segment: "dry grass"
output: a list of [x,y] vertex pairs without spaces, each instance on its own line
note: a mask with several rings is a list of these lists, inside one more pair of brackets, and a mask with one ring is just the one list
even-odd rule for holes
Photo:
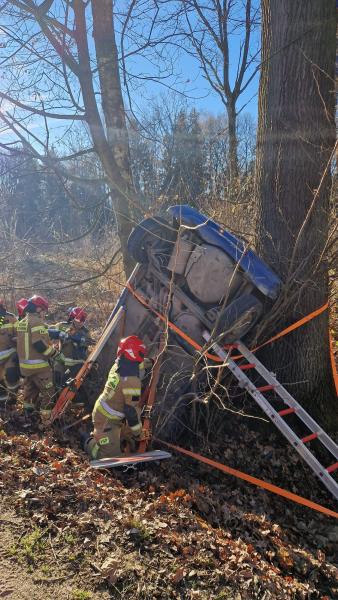
[[64,245],[46,247],[13,238],[2,244],[3,266],[0,277],[0,289],[9,310],[15,312],[15,301],[21,297],[28,297],[36,293],[40,293],[48,298],[50,305],[49,314],[51,320],[63,318],[67,307],[77,305],[85,307],[89,314],[89,326],[96,328],[102,326],[105,322],[115,304],[117,299],[123,288],[125,278],[120,258],[117,255],[110,266],[109,264],[118,246],[117,238],[102,238],[99,243],[86,239],[75,247]]

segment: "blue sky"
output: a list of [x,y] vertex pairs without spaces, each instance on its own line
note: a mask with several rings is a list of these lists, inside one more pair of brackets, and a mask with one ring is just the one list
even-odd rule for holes
[[[203,75],[197,60],[180,49],[174,60],[175,76],[163,81],[171,84],[175,88],[186,95],[188,105],[206,113],[217,115],[225,113],[225,108],[217,93],[213,90]],[[169,91],[166,87],[153,81],[142,80],[137,82],[134,90],[131,95],[132,106],[135,113],[146,113],[152,101]],[[163,69],[165,74],[166,56],[164,52],[162,61],[153,62],[146,56],[135,55],[127,60],[127,68],[136,75],[144,74],[151,77]],[[255,121],[257,117],[257,104],[258,74],[250,84],[238,101],[237,111],[246,103],[243,113],[250,113]],[[229,39],[230,61],[230,77],[233,83],[236,76],[240,38],[236,31]],[[69,122],[57,121],[50,121],[51,138],[61,143],[64,133],[68,130]],[[140,37],[138,26],[142,27],[142,19],[136,20],[136,26],[133,31],[134,39],[131,39],[131,48],[139,45]],[[40,132],[40,128],[45,128],[42,118],[36,116],[30,120],[30,130]],[[24,90],[19,99],[28,103],[32,98],[33,90],[29,88]],[[259,43],[259,35],[258,31],[253,34],[252,43],[252,52],[256,50]],[[92,36],[89,30],[88,42],[94,57],[94,50]],[[12,134],[5,130],[0,133],[4,142],[7,137],[12,138]],[[53,8],[62,7],[61,0],[56,0]],[[117,30],[117,40],[119,43],[119,34]],[[2,109],[7,108],[3,103]],[[8,52],[4,48],[3,53]],[[179,82],[173,82],[177,78]],[[167,52],[171,52],[170,47]]]
[[[224,113],[225,108],[218,94],[212,89],[210,84],[204,76],[198,60],[183,50],[182,45],[191,52],[193,46],[181,37],[183,31],[188,31],[186,21],[184,17],[179,22],[178,30],[181,35],[177,38],[171,38],[163,53],[160,48],[162,63],[156,60],[152,64],[152,56],[147,54],[147,49],[142,56],[138,54],[131,57],[126,61],[127,69],[136,75],[144,74],[151,77],[165,69],[166,57],[177,51],[174,61],[174,69],[180,83],[175,82],[174,87],[180,91],[186,93],[188,102],[199,110],[217,114]],[[241,44],[244,34],[245,2],[238,1],[233,6],[228,27],[228,35],[230,66],[230,83],[232,88],[235,81]],[[149,81],[143,81],[141,86],[136,82],[136,90],[132,97],[133,101],[142,110],[146,110],[150,101],[167,91],[165,85]],[[209,48],[213,66],[219,61],[218,72],[222,73],[222,61],[220,53],[205,26],[194,12],[189,18],[192,26],[197,32],[198,37],[203,30],[204,47]],[[150,25],[143,26],[147,21],[147,14],[141,14],[132,24],[132,31],[125,40],[126,50],[133,50],[139,46],[140,40],[145,39]],[[257,116],[257,95],[259,78],[258,73],[238,101],[237,110],[246,105],[244,111],[250,113],[255,120]],[[217,35],[219,35],[219,25],[215,10],[211,10],[212,3],[207,1],[201,4],[204,12]],[[257,24],[258,14],[255,18],[256,25],[251,35],[249,56],[256,54],[260,43],[260,32]],[[174,15],[176,3],[172,0],[172,4],[165,4],[161,16],[165,18],[172,7]],[[117,41],[120,42],[119,30],[122,26],[116,18]],[[253,0],[252,5],[252,12],[259,9],[259,1]],[[256,61],[248,72],[249,76],[257,66]],[[175,78],[171,77],[163,83],[172,84]],[[148,17],[150,22],[153,15],[150,10]],[[170,46],[172,40],[175,46]],[[123,7],[125,1],[121,1]]]
[[[217,93],[212,90],[209,84],[202,75],[196,61],[186,55],[181,57],[181,65],[182,73],[187,75],[191,82],[186,86],[186,90],[192,98],[190,101],[195,105],[198,110],[210,112],[216,114],[223,113],[225,109]],[[257,120],[258,102],[258,87],[259,79],[257,75],[253,81],[244,92],[238,104],[239,109],[244,104],[248,103],[243,112],[249,112]],[[237,64],[233,63],[230,67],[230,72],[235,76]],[[235,50],[235,44],[233,44],[233,50]]]
[[[184,92],[187,97],[187,102],[198,110],[204,112],[208,112],[217,115],[225,112],[225,108],[217,93],[211,89],[210,85],[203,76],[195,60],[189,56],[185,55],[181,57],[179,67],[183,77],[186,81],[185,85],[177,86],[178,90]],[[253,81],[244,92],[238,103],[239,110],[245,104],[247,104],[243,111],[245,113],[250,113],[255,120],[257,120],[258,106],[258,93],[259,75],[257,74]],[[142,89],[142,94],[136,92],[132,98],[142,112],[147,110],[150,101],[154,99],[161,94],[165,93],[165,89],[161,84],[153,82],[147,82]],[[235,74],[236,70],[236,66],[232,64],[231,71]],[[134,69],[137,69],[138,62],[135,60]]]

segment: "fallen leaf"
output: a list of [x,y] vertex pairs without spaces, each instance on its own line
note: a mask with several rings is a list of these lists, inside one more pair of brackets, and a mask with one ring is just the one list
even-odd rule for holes
[[110,583],[114,584],[117,580],[119,576],[119,570],[121,565],[120,561],[117,560],[113,558],[107,558],[101,566],[100,569],[103,576],[107,578],[110,582]]
[[178,583],[184,578],[185,574],[185,569],[181,567],[176,570],[176,572],[172,575],[171,579],[174,584],[176,584]]

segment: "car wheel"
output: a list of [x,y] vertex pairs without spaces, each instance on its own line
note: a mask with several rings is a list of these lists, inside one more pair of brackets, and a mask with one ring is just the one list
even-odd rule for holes
[[225,343],[232,343],[243,338],[247,334],[257,321],[261,315],[263,310],[263,305],[253,294],[245,294],[232,301],[221,313],[216,326],[214,334],[217,337],[222,335],[222,341]]
[[140,224],[135,227],[128,238],[128,250],[134,260],[140,263],[146,263],[150,260],[148,253],[150,249],[153,254],[160,262],[161,266],[167,264],[172,253],[174,243],[177,236],[176,230],[166,221],[160,217],[144,219]]

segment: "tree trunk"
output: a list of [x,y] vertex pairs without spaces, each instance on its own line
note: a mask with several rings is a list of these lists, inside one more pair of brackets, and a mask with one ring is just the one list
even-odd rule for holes
[[[325,304],[328,298],[328,270],[325,258],[329,218],[330,174],[329,162],[333,151],[335,136],[334,105],[335,25],[335,0],[297,2],[293,0],[262,0],[262,65],[259,98],[259,122],[257,155],[258,247],[259,253],[280,275],[285,285],[281,301],[277,302],[273,326],[269,331],[278,330]],[[290,384],[289,389],[323,424],[334,426],[338,420],[329,356],[328,325],[328,310],[318,317],[273,345],[264,355],[264,359],[281,380]]]
[[137,206],[129,206],[130,197],[135,191],[132,178],[130,159],[129,143],[121,85],[119,69],[118,54],[115,37],[113,9],[113,0],[92,0],[93,32],[101,91],[101,99],[105,122],[107,139],[121,174],[125,182],[124,190],[119,191],[112,189],[122,250],[124,258],[125,269],[128,276],[132,270],[133,264],[127,250],[127,240],[133,225],[133,220],[139,220],[141,213]]
[[229,164],[230,184],[237,180],[238,174],[238,154],[237,156],[238,149],[237,130],[236,132],[237,120],[236,109],[235,102],[228,101],[227,106],[228,125],[229,139]]
[[97,105],[90,62],[90,56],[87,38],[85,11],[85,6],[81,0],[75,0],[73,5],[76,28],[76,38],[80,69],[79,77],[86,113],[86,118],[90,131],[95,149],[103,165],[112,192],[124,266],[127,276],[133,268],[133,262],[127,251],[127,240],[133,224],[130,211],[130,204],[138,208],[139,204],[137,195],[133,187],[130,168],[128,139],[125,120],[121,88],[118,70],[117,55],[113,25],[112,12],[112,0],[103,0],[98,3],[94,0],[92,4],[93,18],[93,33],[97,59],[104,116],[106,127],[105,131]]

